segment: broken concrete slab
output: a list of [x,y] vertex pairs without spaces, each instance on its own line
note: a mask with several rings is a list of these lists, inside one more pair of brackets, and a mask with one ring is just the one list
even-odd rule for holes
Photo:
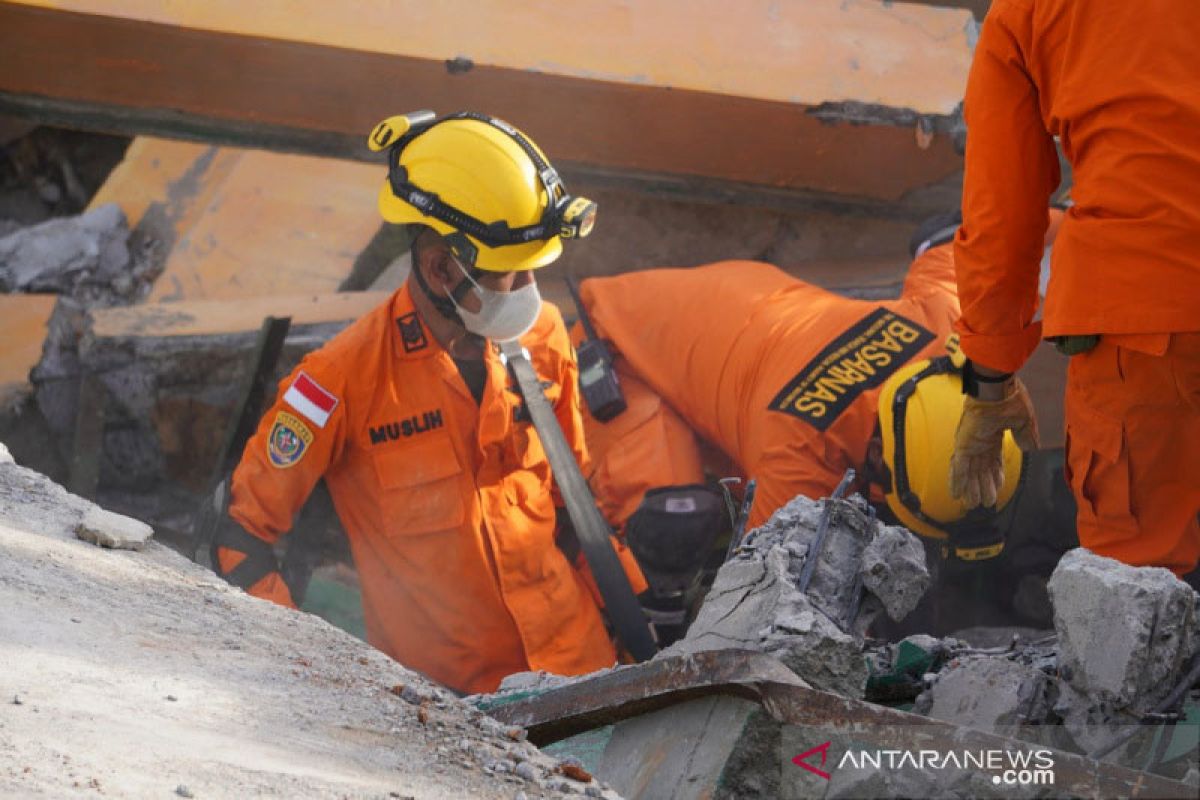
[[[751,532],[732,560],[723,565],[686,637],[663,651],[663,656],[734,647],[769,653],[818,688],[857,698],[862,696],[868,675],[862,649],[861,632],[881,605],[901,617],[914,606],[929,584],[922,546],[908,530],[880,526],[862,500],[813,500],[800,496],[783,506],[763,525]],[[829,526],[806,593],[800,590],[800,580],[828,502]]]
[[[615,725],[597,770],[623,796],[638,798],[691,797],[718,785],[735,751],[742,745],[752,718],[762,714],[758,704],[750,700],[732,697],[707,697],[693,700],[659,711],[621,722]],[[772,749],[761,755],[773,760]]]
[[131,255],[128,247],[130,233],[123,213],[119,207],[110,204],[95,208],[77,217],[53,219],[12,233],[0,239],[0,292],[40,292],[67,295],[92,304],[111,304],[131,301],[154,277],[145,270],[140,270]]
[[76,526],[76,535],[81,539],[103,547],[112,549],[141,550],[154,534],[153,529],[148,525],[138,520],[97,507],[91,507]]
[[1041,671],[1007,658],[976,656],[961,658],[940,673],[929,691],[926,703],[929,717],[1004,736],[1020,736],[1023,726],[1040,724],[1048,717],[1053,703],[1052,682],[1050,677]]
[[930,585],[930,577],[927,567],[924,547],[912,534],[903,528],[879,525],[874,537],[865,548],[862,557],[861,574],[864,588],[879,599],[890,619],[900,621],[913,611]]
[[861,697],[868,675],[859,642],[836,625],[796,588],[789,555],[783,547],[774,546],[759,557],[738,558],[723,567],[687,635],[662,652],[660,657],[728,648],[748,649],[769,653],[816,687],[853,697]]
[[[207,481],[260,328],[265,316],[290,316],[293,324],[273,380],[278,380],[307,353],[321,345],[354,320],[387,299],[388,293],[355,292],[338,294],[265,297],[235,303],[209,301],[151,304],[88,311],[64,298],[51,319],[43,358],[32,374],[37,403],[57,443],[63,461],[71,463],[84,374],[90,376],[103,394],[102,445],[93,457],[99,458],[99,496],[111,504],[117,492],[123,498],[118,510],[131,511],[158,526],[179,527],[195,511],[195,493],[207,490]],[[160,511],[134,496],[170,499]]]
[[1200,647],[1200,622],[1197,618],[1197,594],[1167,569],[1130,566],[1079,547],[1065,555],[1048,583],[1059,642],[1059,665],[1062,675],[1071,686],[1094,700],[1145,712],[1170,692],[1186,665]]

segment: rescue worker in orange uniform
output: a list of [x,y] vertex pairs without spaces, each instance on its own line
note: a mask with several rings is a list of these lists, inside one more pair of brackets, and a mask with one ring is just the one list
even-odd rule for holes
[[[286,532],[317,481],[324,477],[347,536],[361,582],[368,641],[407,666],[461,692],[493,692],[505,675],[530,669],[577,675],[612,665],[617,657],[592,588],[555,519],[560,502],[545,453],[495,342],[518,339],[528,353],[577,459],[586,465],[574,356],[560,312],[541,300],[533,272],[560,256],[563,235],[587,235],[595,205],[569,196],[537,147],[506,122],[468,113],[435,120],[427,113],[386,119],[371,135],[371,147],[389,152],[390,168],[378,202],[386,221],[413,226],[412,267],[408,280],[389,300],[304,359],[282,384],[280,394],[248,444],[231,481],[230,523],[215,542],[218,570],[253,594],[292,605],[271,547]],[[634,565],[629,571],[636,592],[646,587]]]
[[[949,540],[961,554],[981,558],[998,554],[997,547],[974,551],[970,538],[996,519],[991,511],[968,520],[968,507],[949,498],[946,482],[954,430],[944,420],[956,418],[962,407],[961,382],[944,349],[959,311],[950,241],[956,225],[948,225],[922,244],[898,299],[877,302],[847,298],[807,283],[762,262],[734,261],[687,269],[657,269],[583,281],[580,295],[600,337],[611,341],[617,352],[616,367],[626,391],[628,410],[603,424],[585,413],[589,444],[597,465],[592,479],[598,498],[617,519],[632,519],[646,489],[695,482],[703,476],[703,460],[691,431],[733,460],[743,475],[757,480],[757,492],[746,530],[754,528],[798,494],[817,499],[831,494],[849,467],[859,472],[858,489],[885,500],[902,523],[930,538]],[[1005,459],[1012,481],[1003,499],[1012,499],[1021,470],[1021,455],[1010,441]],[[631,546],[637,554],[636,531],[626,529]]]
[[[964,100],[967,136],[963,223],[954,246],[963,315],[958,327],[975,379],[961,419],[951,480],[954,492],[974,504],[992,502],[999,483],[997,445],[1006,428],[1030,445],[1036,426],[1027,394],[1013,375],[1043,336],[1054,340],[1071,356],[1066,394],[1067,476],[1078,503],[1077,529],[1083,547],[1130,564],[1164,566],[1183,576],[1200,560],[1200,467],[1200,204],[1195,187],[1200,186],[1200,7],[1192,0],[1088,0],[995,0],[983,25]],[[1045,223],[1041,210],[1060,180],[1054,136],[1073,169],[1073,199],[1056,241],[1042,322],[1034,322],[1038,307],[1037,266]]]

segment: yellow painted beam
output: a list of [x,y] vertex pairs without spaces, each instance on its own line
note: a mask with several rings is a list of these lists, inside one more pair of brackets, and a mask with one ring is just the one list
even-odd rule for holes
[[223,33],[440,61],[462,57],[478,65],[640,86],[657,86],[804,105],[844,99],[935,114],[950,114],[962,97],[970,56],[968,12],[870,0],[635,0],[337,0],[205,0],[198,2],[147,0],[17,0],[22,4]]
[[112,202],[122,206],[132,227],[140,225],[165,265],[147,300],[230,299],[261,295],[335,292],[348,276],[356,258],[380,226],[375,200],[383,171],[381,167],[345,161],[203,145],[139,136],[94,198],[92,206]]
[[57,299],[56,295],[24,294],[0,294],[0,404],[29,386],[29,371],[40,361],[47,324]]
[[167,2],[124,0],[0,1],[0,113],[17,113],[53,122],[352,158],[367,158],[362,137],[381,116],[427,106],[442,113],[470,107],[505,117],[531,133],[566,173],[681,196],[766,204],[845,202],[879,206],[909,201],[961,169],[953,137],[976,24],[967,10],[865,0],[739,0],[594,0],[587,3],[537,0],[375,0],[290,0]]

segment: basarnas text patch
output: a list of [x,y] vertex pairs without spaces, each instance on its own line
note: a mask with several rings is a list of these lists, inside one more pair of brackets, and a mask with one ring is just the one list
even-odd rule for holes
[[878,386],[921,351],[934,337],[931,332],[912,321],[884,308],[879,308],[847,330],[825,348],[803,368],[773,399],[769,408],[805,420],[821,431],[827,430],[846,408],[865,391]]

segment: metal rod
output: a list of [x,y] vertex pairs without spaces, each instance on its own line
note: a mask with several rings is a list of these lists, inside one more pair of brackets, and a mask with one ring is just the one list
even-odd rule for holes
[[747,482],[743,501],[738,516],[737,522],[733,529],[725,558],[726,562],[730,559],[742,539],[756,493],[756,480],[751,479]]
[[802,593],[806,591],[812,579],[816,566],[824,545],[832,515],[833,501],[841,498],[853,482],[856,474],[853,468],[848,468],[833,493],[825,502],[815,539],[806,557],[801,573],[798,588]]

